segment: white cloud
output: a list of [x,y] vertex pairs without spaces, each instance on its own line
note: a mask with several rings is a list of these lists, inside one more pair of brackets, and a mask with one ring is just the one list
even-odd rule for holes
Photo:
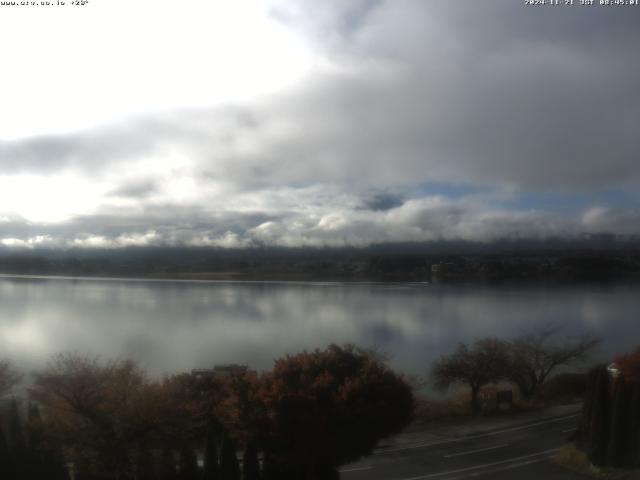
[[314,60],[296,36],[268,17],[265,6],[249,0],[185,0],[178,2],[167,0],[92,0],[86,7],[4,7],[0,16],[0,43],[11,46],[3,54],[3,77],[0,92],[0,138],[14,138],[32,135],[76,130],[116,120],[134,113],[165,110],[185,106],[202,107],[237,101],[244,101],[288,87],[310,68]]
[[582,224],[585,232],[597,233],[604,232],[611,232],[624,235],[640,235],[640,209],[631,207],[622,209],[603,206],[593,206],[585,211],[582,217]]
[[73,174],[62,173],[57,175],[45,176],[29,174],[15,175],[0,175],[0,208],[10,216],[17,214],[30,221],[46,223],[53,223],[66,221],[77,215],[93,213],[100,204],[104,186],[88,181],[80,176]]

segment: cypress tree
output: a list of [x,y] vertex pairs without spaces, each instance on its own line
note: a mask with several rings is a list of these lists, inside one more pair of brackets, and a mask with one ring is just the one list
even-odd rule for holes
[[302,478],[300,472],[298,472],[296,468],[277,460],[271,455],[265,451],[265,455],[263,459],[262,480],[298,480]]
[[640,467],[640,383],[634,383],[631,387],[630,413],[629,417],[630,435],[630,450],[631,452],[630,463],[632,467]]
[[11,470],[11,458],[9,450],[2,427],[1,416],[0,418],[0,478],[10,478]]
[[9,466],[10,474],[17,478],[25,478],[28,474],[30,465],[28,461],[24,427],[23,422],[20,416],[19,407],[16,397],[12,397],[9,409],[7,423],[7,440],[9,455]]
[[35,404],[29,401],[27,413],[27,432],[26,445],[28,460],[28,466],[29,478],[46,478],[46,474],[48,465],[45,465],[45,448],[39,426],[40,420],[39,407]]
[[606,464],[608,439],[609,435],[610,407],[609,372],[605,366],[597,368],[597,373],[594,384],[594,394],[592,408],[592,414],[590,419],[588,452],[589,458],[594,465],[602,466]]
[[277,469],[276,465],[271,456],[268,452],[264,452],[263,462],[262,469],[262,480],[273,480],[278,478],[277,473]]
[[244,452],[243,457],[243,480],[260,480],[260,469],[258,457],[258,453],[257,449],[253,443],[249,443]]
[[209,427],[206,435],[204,449],[204,456],[202,480],[219,480],[219,475],[218,455],[215,434],[213,427]]
[[627,437],[627,426],[628,400],[626,384],[622,378],[619,378],[614,381],[613,388],[613,394],[609,436],[609,441],[607,447],[606,465],[617,467],[624,466],[627,459],[630,455],[627,449],[629,448]]
[[42,445],[42,436],[40,430],[41,417],[38,405],[29,401],[27,415],[27,443],[30,450],[38,450]]
[[154,469],[154,461],[152,453],[146,442],[142,441],[139,446],[136,458],[136,463],[135,467],[138,480],[154,480],[156,477]]
[[602,366],[589,371],[588,389],[586,394],[578,431],[574,438],[583,444],[592,463],[598,466],[627,467],[640,467],[640,384],[622,376],[612,380],[606,367]]
[[235,443],[226,431],[224,431],[220,459],[220,476],[221,480],[240,480],[240,470],[237,456]]
[[41,428],[41,418],[39,406],[35,403],[29,401],[27,413],[27,442],[26,446],[27,468],[27,478],[34,479],[61,480],[68,480],[69,476],[64,464],[64,460],[60,452],[48,445],[43,435]]
[[624,442],[623,449],[622,464],[627,467],[633,466],[635,462],[636,436],[637,432],[635,423],[636,419],[636,411],[637,406],[634,406],[635,385],[626,381],[623,389],[624,399],[624,413],[622,421],[623,423],[623,436],[622,441]]
[[9,410],[8,427],[9,446],[12,453],[23,453],[26,446],[24,426],[20,415],[18,402],[15,397],[12,397]]
[[191,445],[185,442],[180,450],[179,465],[179,480],[198,480],[199,475],[199,471],[196,454]]
[[173,451],[169,448],[162,448],[161,453],[158,465],[158,478],[161,480],[177,480],[176,464]]
[[589,371],[587,378],[587,383],[584,401],[578,428],[574,436],[574,438],[584,443],[588,443],[592,432],[590,431],[593,412],[593,406],[596,395],[596,390],[595,386],[599,371],[597,367]]

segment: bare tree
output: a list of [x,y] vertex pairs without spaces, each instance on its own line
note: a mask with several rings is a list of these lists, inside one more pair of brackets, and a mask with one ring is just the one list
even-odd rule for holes
[[470,348],[462,343],[454,353],[442,357],[433,365],[432,376],[437,387],[443,389],[448,387],[452,384],[459,383],[468,385],[471,389],[471,408],[475,415],[480,411],[478,396],[481,387],[505,377],[504,367],[508,364],[510,347],[507,342],[494,338],[487,338],[475,342]]
[[21,380],[21,376],[14,368],[11,362],[7,360],[0,360],[0,398],[9,393],[12,388]]
[[545,382],[553,371],[562,366],[570,366],[585,360],[598,344],[601,339],[589,334],[574,339],[564,338],[559,343],[557,339],[560,328],[551,326],[534,333],[521,336],[511,342],[510,357],[507,378],[517,386],[525,399],[533,396]]

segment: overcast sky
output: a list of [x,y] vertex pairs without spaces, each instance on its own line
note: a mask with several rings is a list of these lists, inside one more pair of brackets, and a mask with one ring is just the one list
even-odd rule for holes
[[206,245],[236,247],[258,245],[366,245],[379,242],[460,239],[487,241],[507,237],[575,236],[587,231],[640,235],[640,7],[525,6],[523,1],[318,0],[91,0],[83,6],[0,6],[0,244],[16,247],[117,247],[133,245]]

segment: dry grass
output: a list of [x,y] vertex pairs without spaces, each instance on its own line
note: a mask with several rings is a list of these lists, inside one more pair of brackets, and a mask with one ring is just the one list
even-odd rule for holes
[[[442,398],[435,398],[428,396],[417,396],[415,418],[418,423],[448,423],[454,420],[473,417],[470,405],[470,393],[468,388],[461,387]],[[543,408],[551,405],[540,400],[523,401],[516,390],[505,384],[491,384],[482,388],[480,395],[480,402],[484,407],[481,412],[480,416],[508,415],[512,413]],[[498,409],[495,400],[497,391],[512,389],[514,394],[513,403],[510,409],[503,411]]]
[[451,398],[444,400],[440,400],[427,397],[419,397],[416,402],[415,418],[418,423],[427,423],[432,424],[438,422],[444,422],[456,419],[461,419],[470,416],[470,411],[466,397],[464,402],[459,399]]
[[573,444],[563,446],[558,453],[553,457],[554,462],[572,470],[583,472],[592,471],[591,463],[585,453],[577,448]]
[[571,444],[563,446],[553,459],[554,463],[566,468],[597,479],[606,480],[640,480],[640,471],[636,470],[632,471],[615,469],[602,469],[592,466],[586,454]]

